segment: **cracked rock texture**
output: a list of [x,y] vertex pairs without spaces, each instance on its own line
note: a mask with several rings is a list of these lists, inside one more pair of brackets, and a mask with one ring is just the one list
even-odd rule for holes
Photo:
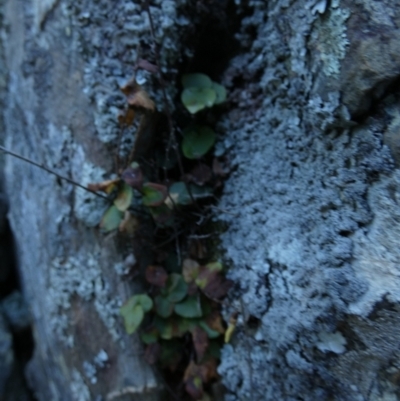
[[[229,401],[400,400],[399,384],[400,274],[400,171],[400,94],[397,88],[400,70],[400,7],[392,0],[335,0],[153,0],[152,5],[157,37],[162,47],[161,60],[168,83],[168,97],[173,100],[178,92],[177,77],[183,64],[193,56],[198,63],[187,68],[204,72],[227,86],[230,98],[219,119],[217,152],[229,161],[230,170],[216,218],[227,224],[221,242],[235,285],[225,309],[225,317],[239,311],[239,320],[231,343],[223,348],[220,370]],[[26,374],[39,400],[156,400],[160,387],[154,374],[138,355],[141,349],[136,338],[125,336],[118,314],[119,305],[137,288],[116,274],[128,249],[113,238],[100,235],[94,227],[105,204],[100,200],[18,160],[7,158],[5,172],[10,207],[9,218],[18,243],[21,275],[35,328],[36,350]],[[110,177],[119,130],[116,118],[125,101],[117,88],[130,78],[139,46],[144,54],[150,54],[149,21],[138,0],[6,0],[4,8],[6,27],[2,35],[7,73],[4,101],[5,145],[84,184]],[[159,105],[162,96],[150,75],[144,72],[138,77]],[[230,37],[235,44],[235,55],[213,50],[212,43]],[[209,34],[210,46],[194,44],[198,30],[218,27],[222,32]],[[127,132],[121,140],[126,150],[132,145],[132,132]],[[235,23],[223,25],[224,19]]]

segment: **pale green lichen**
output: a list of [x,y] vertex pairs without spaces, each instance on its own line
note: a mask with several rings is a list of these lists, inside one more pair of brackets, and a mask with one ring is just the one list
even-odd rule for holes
[[330,76],[338,75],[340,71],[341,60],[344,59],[349,43],[346,32],[347,31],[346,22],[350,16],[350,11],[338,7],[336,8],[331,8],[329,12],[326,15],[322,16],[316,21],[314,29],[311,36],[311,41],[318,51],[325,75]]

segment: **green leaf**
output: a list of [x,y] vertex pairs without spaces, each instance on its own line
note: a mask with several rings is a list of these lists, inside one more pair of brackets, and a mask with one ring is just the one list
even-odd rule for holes
[[124,319],[125,327],[127,334],[133,334],[137,329],[140,325],[144,317],[144,313],[142,305],[137,304],[132,307],[130,306],[129,302],[120,308],[120,314]]
[[157,342],[159,335],[159,334],[156,328],[154,327],[151,328],[146,330],[141,333],[140,335],[142,342],[143,342],[148,345],[149,344],[151,344]]
[[203,109],[207,107],[212,107],[215,103],[217,96],[215,90],[211,88],[199,88],[191,87],[183,90],[181,96],[181,100],[183,104],[190,113],[194,114]]
[[[213,191],[210,187],[206,186],[201,187],[193,184],[187,184],[183,182],[174,182],[169,189],[169,194],[175,205],[188,205],[193,203],[192,199],[196,200],[205,198],[213,196]],[[165,204],[170,203],[168,197]],[[192,195],[190,197],[189,190]]]
[[186,296],[188,287],[181,274],[172,273],[169,277],[167,282],[166,295],[169,302],[174,303],[179,302]]
[[167,196],[167,188],[163,185],[158,184],[154,183],[147,183],[143,185],[142,190],[143,197],[142,200],[145,206],[153,207],[162,205]]
[[217,83],[213,82],[212,84],[212,88],[213,88],[216,94],[216,97],[215,104],[219,104],[223,103],[226,99],[227,93],[225,87]]
[[137,299],[137,303],[141,305],[144,311],[144,312],[148,312],[152,309],[153,305],[153,301],[152,300],[148,295],[144,294],[140,294],[132,297]]
[[219,272],[223,270],[223,267],[222,263],[218,262],[211,262],[205,265],[205,267],[210,271],[215,271]]
[[175,305],[174,309],[175,313],[182,317],[191,318],[201,317],[202,316],[202,312],[200,302],[197,296],[191,296],[193,297],[189,297],[182,302]]
[[184,88],[193,88],[191,87],[200,88],[211,88],[213,83],[210,78],[206,75],[201,73],[193,73],[191,74],[186,74],[182,76],[182,84]]
[[216,338],[220,336],[220,333],[217,331],[211,329],[204,321],[200,321],[199,324],[200,327],[206,332],[208,337],[211,338]]
[[117,229],[123,217],[123,213],[119,210],[117,208],[115,205],[112,205],[104,214],[100,224],[100,228],[105,232],[108,232]]
[[133,196],[133,189],[129,185],[124,182],[121,189],[119,189],[116,199],[114,200],[114,204],[116,208],[122,212],[126,211],[129,207],[131,204]]
[[165,204],[157,207],[149,207],[149,211],[153,218],[156,224],[160,227],[169,227],[173,225],[174,223],[174,217],[172,212]]
[[156,313],[160,316],[164,318],[166,318],[172,315],[174,306],[168,299],[160,295],[159,295],[155,297],[155,307]]
[[184,135],[182,143],[182,150],[185,157],[189,159],[196,159],[201,157],[207,153],[211,148],[214,144],[216,139],[215,132],[210,128],[206,126],[193,126],[184,130]]

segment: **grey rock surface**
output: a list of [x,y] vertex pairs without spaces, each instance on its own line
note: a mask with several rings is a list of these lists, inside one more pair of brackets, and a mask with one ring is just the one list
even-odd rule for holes
[[5,322],[1,312],[2,312],[0,307],[0,400],[5,396],[6,387],[11,375],[13,369],[14,363],[14,358],[12,346],[12,336]]
[[[389,2],[359,1],[355,2],[279,1],[267,2],[251,1],[251,15],[244,20],[239,38],[244,46],[250,44],[250,49],[234,59],[225,75],[225,83],[230,86],[239,107],[227,116],[220,127],[226,135],[220,146],[229,157],[232,171],[219,206],[224,212],[218,217],[230,227],[222,237],[222,243],[231,264],[230,277],[238,284],[225,313],[227,317],[238,310],[242,315],[233,343],[224,347],[220,371],[230,392],[227,400],[400,400],[397,381],[399,348],[395,333],[399,328],[399,229],[399,172],[394,166],[391,152],[398,158],[397,130],[394,120],[399,106],[399,95],[392,82],[399,77],[398,63],[392,53],[399,51],[398,30],[399,7]],[[239,89],[232,83],[244,79]],[[383,144],[385,135],[389,148]]]
[[[170,82],[176,82],[180,61],[195,51],[183,38],[201,27],[201,14],[214,3],[215,11],[229,3],[229,18],[238,21],[237,32],[228,32],[241,46],[230,61],[205,50],[201,72],[221,74],[229,93],[228,112],[222,115],[218,130],[220,138],[217,152],[227,157],[231,170],[219,208],[219,220],[227,224],[221,242],[236,286],[225,309],[226,318],[239,311],[240,316],[232,343],[224,346],[220,371],[228,391],[227,400],[307,400],[398,400],[399,352],[397,337],[399,326],[399,202],[400,192],[398,123],[400,96],[393,84],[398,80],[399,30],[400,9],[395,2],[364,0],[257,0],[226,2],[156,0],[152,2],[158,40],[162,47],[161,60]],[[111,238],[100,235],[94,227],[106,205],[103,201],[55,179],[42,171],[8,157],[6,171],[12,228],[18,239],[20,262],[25,292],[36,329],[37,348],[27,373],[39,400],[85,401],[102,398],[157,399],[159,385],[153,372],[141,361],[138,340],[125,335],[117,312],[120,305],[136,288],[116,273],[128,251]],[[125,101],[117,88],[131,77],[139,43],[145,52],[150,50],[149,22],[138,1],[7,0],[6,4],[7,34],[4,41],[9,75],[5,110],[7,146],[84,184],[109,178],[113,171],[112,152],[118,139],[117,116]],[[139,77],[158,104],[162,98],[149,73]],[[132,143],[132,131],[121,138],[127,150]],[[177,85],[167,86],[170,100],[178,93]],[[96,364],[100,354],[105,365]]]

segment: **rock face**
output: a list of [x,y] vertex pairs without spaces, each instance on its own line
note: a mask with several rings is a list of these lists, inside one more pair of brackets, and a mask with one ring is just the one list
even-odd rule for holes
[[399,93],[394,83],[399,77],[399,7],[389,2],[361,1],[350,2],[274,1],[253,3],[252,13],[243,22],[240,39],[243,44],[250,44],[250,49],[234,59],[225,75],[227,82],[241,82],[241,87],[231,84],[240,107],[229,114],[220,126],[227,134],[222,147],[230,156],[232,173],[226,185],[220,208],[227,211],[222,218],[230,227],[222,237],[227,256],[232,262],[231,277],[238,285],[226,314],[242,310],[246,324],[238,327],[236,339],[224,349],[220,370],[231,393],[228,400],[337,400],[398,399],[398,341],[395,333],[400,324],[399,315],[399,220],[400,174],[393,164],[392,155],[398,164],[398,123]]
[[[225,309],[226,318],[238,311],[240,316],[232,343],[224,347],[219,371],[228,390],[227,400],[400,400],[398,354],[400,233],[399,113],[400,97],[396,87],[399,74],[399,8],[395,2],[366,0],[184,1],[152,1],[157,37],[162,47],[161,63],[167,70],[169,99],[178,93],[177,75],[184,70],[204,72],[227,85],[230,97],[219,123],[220,140],[216,152],[227,157],[231,170],[218,210],[228,229],[222,236],[222,245],[236,286]],[[140,346],[136,338],[125,336],[118,314],[119,305],[139,287],[120,276],[122,259],[132,250],[103,235],[94,227],[106,206],[103,201],[18,160],[7,158],[6,176],[11,225],[18,242],[21,274],[35,329],[36,350],[27,374],[39,400],[157,399],[159,388],[155,375],[139,357]],[[117,116],[124,103],[117,87],[129,79],[139,50],[150,53],[149,21],[138,1],[110,0],[7,0],[4,9],[7,28],[4,42],[8,81],[4,111],[6,146],[84,184],[109,178],[113,170],[113,154],[119,135]],[[148,73],[138,76],[159,105],[162,96]],[[128,149],[132,142],[130,131],[121,138]]]

